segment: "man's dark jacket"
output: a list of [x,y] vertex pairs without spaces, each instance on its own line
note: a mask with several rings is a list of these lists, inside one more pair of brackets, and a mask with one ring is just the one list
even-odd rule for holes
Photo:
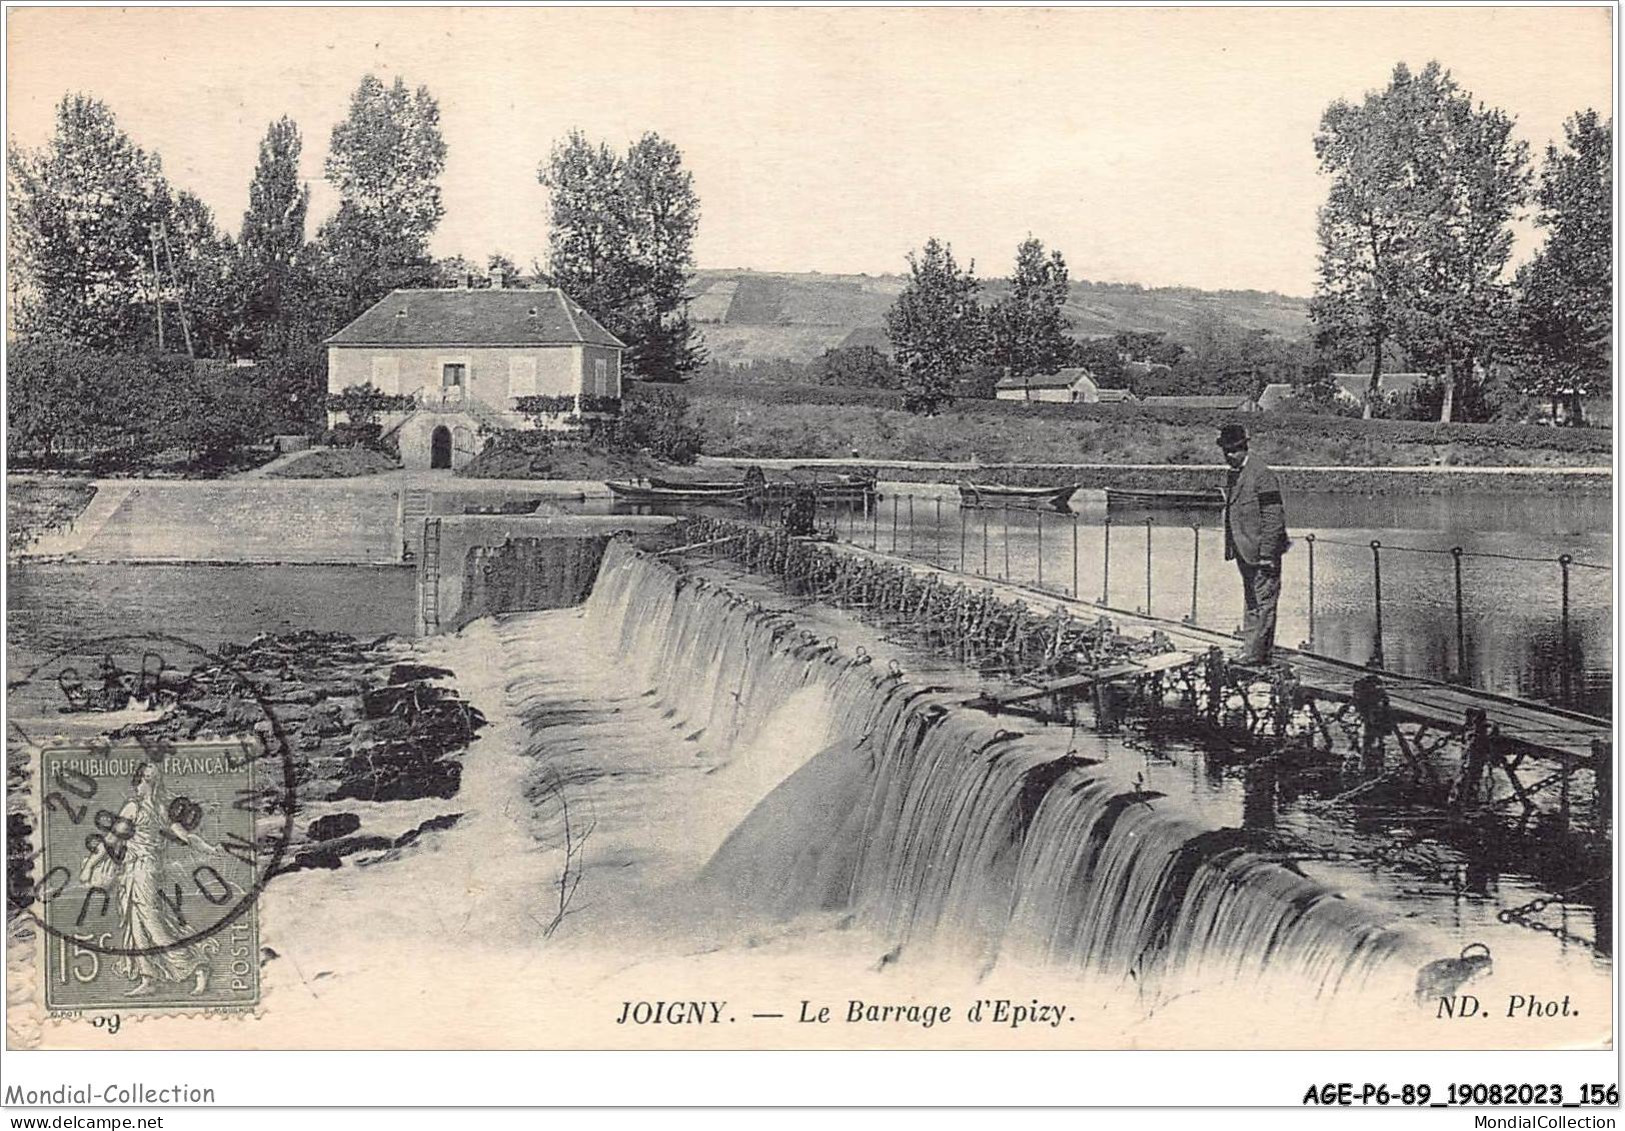
[[1239,472],[1232,472],[1226,491],[1225,520],[1226,560],[1239,559],[1249,565],[1278,560],[1290,545],[1286,529],[1283,501],[1275,473],[1259,459],[1250,455]]

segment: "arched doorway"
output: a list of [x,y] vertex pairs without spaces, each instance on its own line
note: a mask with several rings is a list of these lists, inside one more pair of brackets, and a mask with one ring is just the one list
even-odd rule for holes
[[449,469],[452,465],[452,436],[448,427],[442,425],[435,428],[431,436],[431,469]]

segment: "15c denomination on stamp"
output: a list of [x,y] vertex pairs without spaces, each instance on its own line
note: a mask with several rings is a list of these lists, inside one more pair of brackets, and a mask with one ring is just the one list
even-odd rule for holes
[[52,1013],[150,1007],[172,1010],[230,1011],[251,1008],[259,1001],[259,908],[255,825],[257,745],[251,741],[212,739],[157,744],[87,743],[52,745],[38,752],[40,878],[33,903],[42,930],[44,1005]]

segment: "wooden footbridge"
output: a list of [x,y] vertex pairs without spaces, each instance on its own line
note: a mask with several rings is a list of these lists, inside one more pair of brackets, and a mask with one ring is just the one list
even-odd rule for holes
[[1612,727],[1609,720],[1477,689],[1363,667],[1306,651],[1277,648],[1277,662],[1264,668],[1234,664],[1225,653],[1238,642],[1230,635],[1136,612],[1107,608],[1038,586],[976,578],[847,543],[792,538],[782,532],[724,520],[690,519],[676,532],[677,542],[725,554],[754,572],[778,575],[790,590],[853,613],[980,671],[991,683],[967,705],[997,713],[1017,713],[1047,720],[1075,719],[1078,703],[1093,701],[1098,720],[1111,699],[1127,697],[1154,711],[1182,703],[1199,719],[1246,741],[1337,757],[1351,764],[1368,789],[1385,782],[1404,786],[1408,795],[1462,813],[1502,812],[1516,821],[1555,820],[1566,835],[1579,822],[1594,836],[1606,835],[1612,806]]

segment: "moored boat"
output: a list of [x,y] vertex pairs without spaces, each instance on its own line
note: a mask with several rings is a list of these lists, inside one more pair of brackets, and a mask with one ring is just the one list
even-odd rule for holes
[[618,500],[641,505],[681,502],[696,502],[717,505],[740,505],[744,500],[748,490],[742,485],[729,491],[668,488],[624,481],[606,481],[606,485]]
[[1078,484],[1059,486],[1019,486],[966,483],[958,484],[962,507],[997,507],[1012,506],[1065,508],[1072,495],[1080,488]]

